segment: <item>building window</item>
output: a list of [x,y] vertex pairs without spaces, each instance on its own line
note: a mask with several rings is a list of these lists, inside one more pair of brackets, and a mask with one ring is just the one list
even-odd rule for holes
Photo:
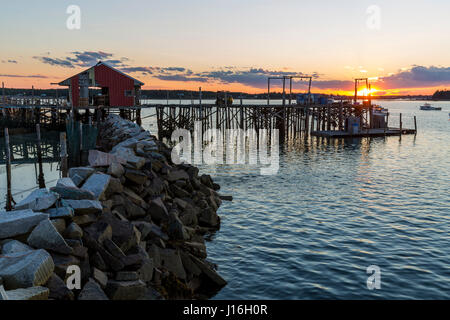
[[128,97],[134,97],[133,92],[132,90],[125,90],[125,96]]

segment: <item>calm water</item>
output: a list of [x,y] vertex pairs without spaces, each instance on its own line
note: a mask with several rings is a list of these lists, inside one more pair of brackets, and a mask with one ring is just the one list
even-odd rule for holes
[[[214,299],[345,299],[374,298],[379,299],[450,298],[450,102],[433,104],[443,106],[443,112],[418,111],[419,102],[382,102],[393,114],[404,113],[404,127],[413,127],[411,116],[417,115],[419,131],[417,137],[409,136],[370,139],[340,140],[313,139],[306,144],[290,145],[280,153],[280,172],[274,176],[260,176],[258,168],[244,165],[213,167],[201,166],[202,173],[211,173],[222,187],[221,193],[234,196],[234,202],[225,202],[221,208],[222,228],[208,244],[209,259],[219,265],[219,272],[229,283]],[[36,173],[33,165],[20,165],[13,170],[13,183],[17,201],[27,195],[19,192],[36,186]],[[369,291],[366,286],[366,268],[372,264],[381,267],[381,290]],[[45,174],[49,186],[60,176],[55,164],[44,164]],[[4,167],[0,165],[0,196],[4,199],[5,180]],[[146,118],[143,126],[155,133],[156,126],[152,118]],[[398,119],[394,116],[390,120],[393,125]]]
[[[244,166],[203,167],[201,171],[211,173],[222,187],[221,193],[234,195],[234,201],[225,203],[220,210],[222,228],[208,244],[209,258],[218,265],[221,274],[230,283],[214,299],[357,299],[364,298],[389,299],[450,298],[450,123],[449,119],[450,103],[435,103],[444,107],[442,112],[418,111],[419,102],[381,102],[393,113],[401,112],[407,117],[417,115],[419,130],[417,137],[411,136],[396,137],[343,141],[314,139],[306,145],[293,146],[280,155],[280,172],[274,176],[261,176],[255,168]],[[366,270],[371,264],[381,267],[381,290],[369,291],[366,285],[367,277]]]

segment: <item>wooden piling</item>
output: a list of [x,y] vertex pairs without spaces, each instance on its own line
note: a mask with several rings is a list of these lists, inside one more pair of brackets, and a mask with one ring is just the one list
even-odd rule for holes
[[61,131],[60,136],[60,158],[61,156],[60,168],[63,179],[64,178],[68,176],[68,161],[67,144],[66,133]]
[[38,183],[40,189],[46,188],[45,183],[43,170],[42,157],[41,140],[40,123],[36,124],[37,142],[37,153],[39,169]]
[[414,121],[415,135],[417,134],[417,120],[415,115],[414,117]]
[[7,183],[7,189],[6,204],[5,208],[7,212],[12,210],[13,197],[12,199],[11,178],[11,156],[9,139],[9,135],[8,128],[5,128],[4,131],[5,138],[6,158],[6,163]]
[[402,134],[403,125],[402,120],[402,113],[400,113],[399,118],[400,133],[400,137]]
[[2,82],[2,102],[5,107],[6,105],[6,100],[5,89],[4,82]]

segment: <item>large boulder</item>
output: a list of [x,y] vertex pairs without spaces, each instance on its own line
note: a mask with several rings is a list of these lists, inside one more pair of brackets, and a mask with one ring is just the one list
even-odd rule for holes
[[86,300],[90,301],[99,300],[109,300],[107,296],[98,283],[96,283],[94,279],[89,279],[89,280],[85,285],[80,293],[78,297],[78,300]]
[[46,284],[45,285],[49,290],[50,291],[49,296],[50,299],[61,300],[74,300],[74,295],[72,291],[68,289],[67,285],[64,282],[57,274],[53,273]]
[[176,170],[176,169],[170,171],[167,176],[167,180],[170,182],[174,182],[180,180],[189,180],[189,176],[187,172],[183,170]]
[[180,279],[186,279],[186,273],[180,256],[179,251],[172,249],[159,249],[160,252],[161,266],[171,272]]
[[95,199],[102,199],[104,194],[108,187],[111,177],[111,176],[104,174],[100,173],[96,173],[92,175],[88,178],[88,179],[83,185],[81,189],[87,191],[94,193]]
[[220,218],[217,214],[217,213],[213,208],[209,207],[206,207],[208,208],[203,209],[199,218],[199,221],[202,225],[213,228],[218,228],[220,225]]
[[98,250],[98,246],[103,245],[103,242],[108,239],[111,240],[112,238],[112,229],[111,225],[103,221],[99,221],[95,223],[84,229],[84,235],[85,235],[84,239],[86,243],[90,248],[94,250]]
[[69,173],[68,171],[69,176],[77,187],[81,186],[82,183],[91,175],[95,172],[95,169],[86,167],[79,167],[77,168],[73,168],[69,169]]
[[117,246],[125,253],[131,248],[137,245],[140,239],[140,234],[141,233],[137,234],[138,230],[130,223],[127,221],[123,221],[108,213],[105,213],[99,221],[104,222],[110,225],[112,229],[112,239]]
[[16,211],[6,212],[0,212],[0,239],[4,239],[13,238],[31,232],[33,228],[43,220],[48,219],[49,215],[33,211],[29,209],[27,210]]
[[50,219],[61,219],[59,218],[68,219],[72,219],[74,216],[74,210],[70,207],[61,207],[57,208],[52,208],[47,210],[46,213],[48,213],[50,215]]
[[76,257],[72,255],[64,255],[53,253],[52,252],[52,256],[55,267],[55,272],[59,277],[65,281],[67,280],[67,268],[70,266],[81,266],[80,260]]
[[24,199],[17,204],[16,203],[15,209],[18,210],[30,209],[34,211],[43,211],[51,207],[55,204],[58,199],[58,194],[52,192],[45,189],[39,189],[34,191],[30,194]]
[[107,174],[108,174],[117,178],[119,178],[123,176],[125,172],[125,170],[123,166],[120,163],[114,162],[108,167]]
[[77,175],[83,178],[84,179],[86,179],[95,172],[95,170],[94,168],[84,167],[73,167],[75,168],[70,168],[68,172],[70,178],[71,178],[75,175]]
[[115,155],[106,153],[96,150],[90,150],[89,153],[88,160],[91,167],[104,167],[109,166],[114,163],[118,163],[125,164],[126,160],[122,158]]
[[139,141],[137,138],[132,137],[121,142],[114,146],[111,151],[114,152],[118,150],[120,148],[127,148],[134,149]]
[[109,239],[105,239],[105,240],[103,243],[104,248],[113,256],[118,259],[123,261],[124,260],[126,256],[123,252],[113,241]]
[[152,219],[156,222],[167,221],[169,217],[169,215],[167,209],[162,200],[158,197],[150,202],[148,211],[150,214]]
[[31,251],[34,249],[23,243],[21,242],[16,240],[12,240],[4,243],[3,244],[2,249],[1,251],[2,255],[8,255],[14,253]]
[[140,169],[145,165],[146,161],[146,159],[142,157],[136,156],[135,152],[132,149],[123,147],[118,147],[118,148],[114,150],[111,154],[112,154],[120,158],[125,159],[127,163],[134,167],[134,168],[139,170]]
[[177,212],[173,209],[169,214],[169,219],[167,231],[169,236],[174,239],[177,240],[188,240],[189,236],[183,224],[178,216]]
[[39,286],[34,286],[36,287],[32,287],[24,289],[18,289],[7,291],[6,292],[6,293],[8,300],[16,301],[37,300],[48,300],[49,296],[49,289],[45,287]]
[[56,186],[50,189],[53,192],[59,194],[61,198],[66,199],[81,200],[85,199],[90,200],[94,200],[96,197],[91,191],[80,189],[75,185],[71,178],[63,178],[58,181]]
[[144,185],[148,178],[147,175],[140,171],[136,170],[128,170],[130,169],[126,170],[125,177],[129,180],[139,185]]
[[146,258],[148,259],[144,259],[144,261],[141,266],[137,272],[139,279],[145,282],[151,281],[153,277],[154,265],[153,260],[150,258]]
[[143,281],[139,280],[133,281],[122,281],[110,280],[107,285],[106,292],[111,300],[136,300],[140,297],[145,294],[146,290],[146,285]]
[[73,222],[74,222],[80,226],[80,227],[84,227],[93,223],[98,220],[97,214],[86,214],[84,215],[78,215],[73,218]]
[[83,234],[83,230],[75,223],[73,222],[64,230],[63,234],[66,239],[78,239],[82,238]]
[[80,215],[97,214],[102,212],[103,208],[101,202],[94,200],[62,200],[63,205],[66,206],[71,207],[76,215]]
[[194,263],[198,266],[204,275],[212,281],[212,283],[216,284],[218,287],[222,287],[226,285],[227,281],[225,280],[214,270],[205,262],[197,258],[192,255],[190,255],[190,257]]
[[72,249],[57,230],[50,220],[47,219],[40,222],[38,226],[34,229],[30,235],[27,240],[28,244],[36,248],[43,249],[47,249],[58,253],[65,254],[72,254]]
[[49,253],[44,250],[33,250],[35,251],[20,252],[8,254],[7,256],[0,256],[0,276],[3,280],[5,288],[10,290],[18,288],[26,288],[45,284],[52,274],[55,267],[53,260]]
[[66,220],[62,219],[52,219],[51,222],[58,232],[59,234],[60,232],[61,236],[66,228]]
[[108,280],[108,276],[102,271],[94,267],[92,271],[92,277],[99,283],[102,288],[105,288],[107,284]]

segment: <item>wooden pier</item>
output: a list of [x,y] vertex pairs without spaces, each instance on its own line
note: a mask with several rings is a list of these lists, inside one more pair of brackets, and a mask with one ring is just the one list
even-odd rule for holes
[[[194,130],[195,122],[201,122],[203,130],[212,128],[221,130],[232,129],[241,129],[245,130],[254,129],[257,133],[261,129],[271,130],[278,129],[281,142],[302,137],[314,136],[334,138],[384,136],[407,134],[417,134],[417,123],[414,116],[414,128],[406,128],[401,126],[405,117],[400,116],[400,128],[390,127],[388,122],[383,128],[376,128],[375,123],[371,122],[370,110],[362,105],[341,102],[323,105],[308,105],[292,104],[283,106],[265,105],[239,105],[227,106],[205,105],[175,105],[141,106],[156,108],[159,138],[169,138],[175,129],[180,128]],[[351,117],[359,119],[361,124],[358,132],[352,134],[345,121]]]
[[[261,105],[240,105],[221,106],[209,104],[167,105],[163,104],[151,105],[139,105],[132,107],[84,107],[72,108],[67,106],[49,105],[6,105],[0,106],[0,127],[17,128],[34,128],[39,123],[42,129],[65,131],[66,121],[73,111],[75,120],[85,123],[95,123],[100,122],[109,114],[118,114],[124,118],[141,124],[142,120],[141,114],[143,109],[150,110],[150,117],[156,117],[159,138],[170,138],[173,131],[179,128],[193,130],[196,122],[201,122],[203,130],[213,128],[221,130],[231,129],[256,130],[264,129],[268,130],[279,129],[280,141],[302,137],[315,136],[335,138],[349,137],[386,136],[404,134],[413,134],[417,133],[416,120],[414,128],[408,128],[390,127],[388,122],[384,128],[375,128],[371,120],[370,109],[364,106],[347,102],[340,102],[323,105],[313,104]],[[351,117],[360,119],[359,132],[351,134],[346,125],[346,120]]]
[[[241,99],[239,104],[230,103],[226,91],[223,97],[218,97],[216,104],[202,104],[202,91],[199,87],[198,104],[181,104],[142,104],[139,98],[141,82],[134,79],[136,88],[133,92],[132,103],[127,106],[111,106],[108,86],[102,89],[106,95],[90,97],[88,87],[83,91],[86,97],[81,105],[76,97],[72,97],[77,91],[69,90],[69,100],[57,97],[35,97],[33,88],[31,97],[17,96],[4,96],[4,89],[0,106],[0,128],[34,128],[39,124],[42,129],[64,131],[69,118],[85,123],[94,124],[101,122],[108,114],[115,113],[126,119],[142,124],[142,109],[150,110],[150,116],[156,116],[159,139],[170,138],[175,129],[187,129],[193,131],[196,123],[201,122],[203,131],[211,128],[222,130],[231,129],[256,130],[257,135],[261,129],[271,131],[278,128],[281,143],[289,139],[305,138],[312,136],[335,138],[400,135],[417,133],[417,123],[414,117],[414,128],[406,128],[403,124],[402,114],[399,115],[399,122],[395,127],[389,125],[390,113],[382,114],[372,105],[371,88],[368,78],[355,79],[355,97],[331,103],[325,98],[326,102],[318,103],[311,95],[312,76],[285,76],[268,78],[267,105],[245,105]],[[303,99],[294,99],[293,86],[294,77],[308,81],[308,89]],[[275,106],[271,101],[271,81],[281,81],[283,90],[281,104]],[[113,68],[100,63],[92,68],[119,73]],[[358,96],[359,82],[365,83],[367,96]],[[67,85],[73,89],[73,82],[63,82],[58,85]],[[86,85],[83,81],[76,83],[81,87]]]

